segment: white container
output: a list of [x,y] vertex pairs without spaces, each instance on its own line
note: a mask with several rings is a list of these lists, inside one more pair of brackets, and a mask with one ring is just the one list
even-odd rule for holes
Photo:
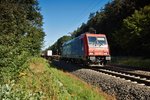
[[47,50],[47,56],[52,56],[52,50]]

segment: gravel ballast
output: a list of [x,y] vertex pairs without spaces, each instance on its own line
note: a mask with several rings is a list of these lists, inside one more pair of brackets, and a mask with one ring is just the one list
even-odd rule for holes
[[56,61],[52,62],[57,66],[57,68],[68,72],[75,75],[86,82],[94,86],[96,86],[98,87],[105,92],[111,95],[115,95],[117,99],[118,100],[150,100],[150,88],[146,86],[141,85],[134,83],[129,82],[131,81],[123,80],[123,79],[108,75],[107,75],[103,73],[99,72],[86,68],[79,67],[76,65],[70,64],[66,64],[66,63],[61,61],[61,62]]
[[136,73],[137,74],[150,76],[150,71],[146,71],[137,69],[133,69],[131,66],[132,69],[129,69],[129,66],[128,68],[120,67],[122,66],[118,67],[109,65],[110,66],[106,66],[112,69],[118,71],[116,70],[121,71],[126,71],[132,73]]

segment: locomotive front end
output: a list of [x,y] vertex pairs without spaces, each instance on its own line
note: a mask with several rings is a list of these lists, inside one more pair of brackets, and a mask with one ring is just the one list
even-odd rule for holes
[[109,48],[107,40],[105,35],[103,34],[87,34],[87,41],[88,47],[87,45],[88,50],[86,51],[88,51],[87,56],[88,54],[87,58],[88,56],[88,62],[94,64],[99,64],[104,65],[108,62],[106,61],[110,61],[111,60]]

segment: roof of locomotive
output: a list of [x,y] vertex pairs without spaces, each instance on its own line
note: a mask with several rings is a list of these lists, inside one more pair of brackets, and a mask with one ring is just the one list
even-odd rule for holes
[[91,33],[85,33],[86,36],[105,36],[105,34],[97,34],[93,33],[95,34]]
[[84,35],[89,36],[105,36],[105,34],[98,34],[86,32],[86,33],[79,35],[81,36],[75,37],[75,38],[68,41],[64,43],[63,44],[62,46],[66,45],[70,43],[76,39],[84,36]]
[[68,41],[63,43],[62,46],[66,45],[70,43],[77,38],[79,38],[77,37],[75,38],[74,38]]

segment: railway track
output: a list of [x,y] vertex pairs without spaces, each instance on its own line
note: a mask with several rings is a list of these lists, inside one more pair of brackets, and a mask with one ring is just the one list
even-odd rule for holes
[[[111,66],[101,67],[94,66],[96,67],[91,67],[90,69],[93,70],[104,73],[105,74],[111,75],[117,77],[119,77],[126,80],[130,80],[132,83],[136,83],[142,85],[148,86],[150,89],[150,75],[144,75],[136,73],[129,72],[124,70],[125,71],[118,69],[116,66],[116,69],[112,69]],[[88,68],[89,70],[89,66]]]
[[[87,83],[97,87],[105,92],[109,94],[114,95],[116,96],[117,100],[150,100],[150,87],[148,82],[147,81],[147,85],[139,85],[137,84],[136,83],[145,84],[145,82],[138,81],[137,83],[136,79],[135,81],[136,82],[135,84],[125,80],[113,77],[112,77],[111,78],[112,74],[110,74],[108,70],[112,71],[112,67],[111,69],[108,69],[104,67],[100,68],[94,67],[90,68],[84,65],[69,63],[64,62],[66,61],[62,61],[54,60],[53,63],[57,69],[64,70],[62,71],[68,72],[76,76]],[[133,80],[127,77],[126,80],[130,80],[134,81],[134,80]],[[102,71],[99,70],[103,70],[103,72],[103,73],[98,73]],[[107,73],[110,75],[106,75],[106,73],[106,69],[107,71]],[[117,68],[115,68],[118,69],[118,73],[120,69]],[[121,76],[119,76],[122,78],[125,78]],[[115,73],[113,76],[116,76]],[[116,67],[115,65],[114,67]],[[119,77],[118,75],[117,77]]]
[[104,67],[93,67],[95,68],[90,68],[93,70],[104,73],[105,74],[112,75],[113,76],[122,78],[126,80],[130,80],[131,82],[136,83],[150,87],[150,76],[146,75],[136,74],[138,73],[132,73],[125,71],[118,71],[120,70],[117,71],[113,69],[111,70],[110,68]]

